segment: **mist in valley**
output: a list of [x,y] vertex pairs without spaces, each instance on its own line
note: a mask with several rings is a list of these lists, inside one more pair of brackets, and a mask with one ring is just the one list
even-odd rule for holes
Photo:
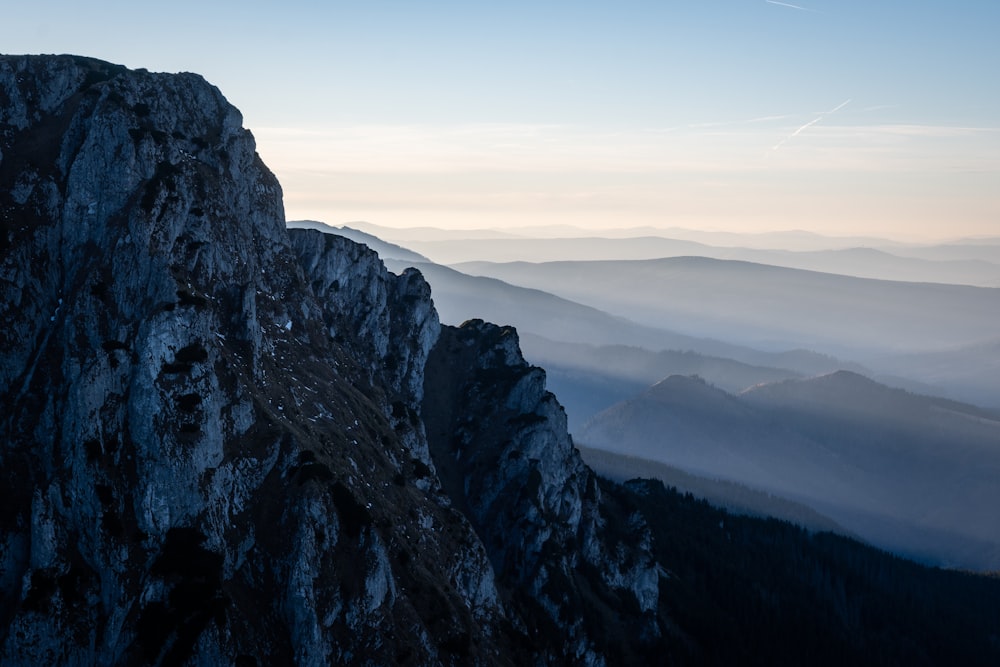
[[1000,500],[1000,421],[994,413],[954,402],[893,389],[853,373],[843,371],[815,378],[790,380],[755,387],[734,396],[693,377],[672,376],[640,394],[593,417],[574,437],[587,446],[667,463],[702,476],[736,481],[807,505],[872,543],[937,564],[987,570],[1000,568],[1000,527],[995,520],[995,508]]
[[746,262],[695,257],[671,257],[652,260],[567,261],[539,263],[461,263],[454,267],[467,274],[497,278],[519,286],[544,289],[555,294],[649,326],[676,329],[687,335],[709,337],[768,350],[803,348],[860,360],[884,353],[908,353],[938,350],[984,342],[1000,333],[1000,289],[948,284],[876,280]]
[[394,272],[414,265],[428,278],[442,322],[458,324],[472,317],[515,325],[527,360],[546,369],[548,385],[566,408],[571,432],[597,469],[611,476],[633,471],[676,481],[680,473],[702,493],[728,483],[779,501],[778,509],[749,511],[816,518],[884,549],[933,564],[982,570],[1000,568],[1000,526],[992,518],[1000,497],[1000,309],[1000,244],[989,238],[923,247],[870,238],[838,239],[803,233],[747,235],[641,230],[642,237],[597,238],[569,228],[524,230],[521,235],[483,230],[420,230],[421,241],[400,237],[416,233],[357,224],[342,232],[375,248]]

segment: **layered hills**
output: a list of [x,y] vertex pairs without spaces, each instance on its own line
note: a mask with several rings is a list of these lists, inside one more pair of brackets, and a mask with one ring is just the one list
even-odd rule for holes
[[699,374],[735,391],[769,380],[818,374],[844,368],[864,371],[862,366],[806,350],[765,351],[708,338],[685,335],[669,329],[646,326],[540,289],[519,287],[498,279],[469,275],[441,265],[390,258],[384,260],[389,268],[398,272],[414,266],[434,285],[435,302],[443,322],[454,324],[476,318],[510,323],[519,330],[524,351],[529,360],[545,367],[569,413],[572,429],[576,429],[592,414],[630,396],[670,374]]
[[642,261],[562,262],[536,263],[518,262],[502,264],[466,263],[455,266],[464,272],[496,278],[524,287],[544,288],[554,294],[654,327],[681,329],[683,333],[769,349],[805,348],[830,354],[863,359],[878,351],[910,352],[961,346],[996,339],[1000,326],[1000,289],[961,285],[929,284],[865,279],[737,261],[724,261],[701,257],[676,257]]
[[736,261],[694,257],[677,257],[643,261],[464,263],[456,267],[473,275],[493,277],[518,286],[539,289],[647,327],[681,333],[690,339],[723,341],[731,350],[670,344],[658,347],[639,344],[654,352],[663,349],[691,350],[753,364],[790,369],[807,375],[825,372],[817,367],[809,368],[732,351],[741,347],[780,353],[805,350],[836,358],[835,367],[860,372],[891,385],[989,407],[1000,407],[1000,393],[994,349],[1000,337],[1000,289],[954,284],[876,280]]
[[869,247],[848,247],[833,249],[797,251],[736,247],[723,247],[657,236],[642,236],[630,238],[580,237],[574,238],[529,238],[459,239],[434,241],[411,239],[404,243],[439,263],[460,266],[471,257],[492,263],[527,262],[537,263],[562,261],[570,258],[577,261],[626,260],[649,260],[670,257],[698,256],[721,260],[743,261],[758,264],[883,280],[974,285],[984,287],[1000,287],[1000,253],[994,248],[988,254],[979,249],[987,259],[977,256],[967,257],[957,253],[938,259],[924,249],[913,249],[924,256],[906,256],[907,248],[880,249]]

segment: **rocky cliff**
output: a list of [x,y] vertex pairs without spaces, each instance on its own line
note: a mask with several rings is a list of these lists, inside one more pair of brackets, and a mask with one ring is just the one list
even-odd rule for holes
[[255,153],[253,138],[219,91],[194,74],[160,75],[76,57],[0,57],[0,417],[0,664],[527,664],[531,662],[597,664],[635,656],[655,644],[663,630],[656,614],[659,575],[642,518],[605,499],[568,438],[561,408],[544,389],[544,375],[522,360],[513,331],[478,322],[442,330],[420,273],[389,274],[372,251],[344,239],[309,230],[285,231],[280,186]]
[[[641,517],[604,504],[595,474],[585,466],[567,434],[565,413],[552,393],[545,391],[545,371],[522,360],[515,330],[472,319],[459,328],[445,327],[428,363],[424,412],[432,452],[446,491],[472,523],[485,546],[498,576],[530,594],[518,602],[525,604],[536,628],[560,621],[551,631],[568,635],[570,653],[597,662],[609,645],[626,637],[656,638],[660,633],[655,621],[660,569],[650,554],[650,535]],[[623,608],[637,613],[622,617]],[[607,512],[615,515],[609,527]]]

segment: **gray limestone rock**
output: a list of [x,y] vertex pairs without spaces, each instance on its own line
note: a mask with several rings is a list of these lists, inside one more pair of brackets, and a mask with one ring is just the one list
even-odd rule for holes
[[[411,357],[389,383],[368,373],[376,357],[329,339],[322,299],[313,294],[284,226],[280,186],[255,154],[253,139],[219,91],[195,75],[152,75],[75,57],[0,58],[0,118],[1,314],[6,322],[0,342],[0,394],[3,401],[2,494],[8,511],[0,526],[0,661],[5,664],[214,662],[219,655],[316,664],[352,659],[464,662],[470,645],[493,653],[500,637],[488,624],[502,615],[486,554],[462,516],[412,482],[433,476],[426,457],[397,435],[388,420],[392,395],[418,405],[421,357],[434,341],[436,321],[429,303],[409,305],[398,317],[421,312],[412,343],[400,344]],[[388,302],[368,293],[373,308],[388,308],[422,291],[410,276]],[[364,334],[383,345],[394,333],[388,312]],[[425,590],[437,590],[443,611],[429,612]],[[353,277],[356,294],[370,287],[367,275]],[[427,535],[427,523],[450,528],[444,535]],[[456,631],[464,641],[440,647]]]
[[365,246],[316,232],[285,230],[280,186],[261,161],[237,110],[197,74],[160,75],[73,56],[0,57],[0,418],[0,664],[523,664],[538,660],[600,665],[606,640],[580,608],[606,609],[588,590],[630,598],[626,639],[656,636],[647,616],[658,595],[642,521],[610,531],[597,485],[568,440],[562,408],[544,389],[544,374],[523,363],[513,331],[480,324],[442,334],[427,284],[416,270],[394,275]]
[[444,327],[427,365],[424,412],[431,449],[446,491],[471,519],[501,580],[514,580],[522,594],[518,603],[545,610],[534,622],[559,625],[564,642],[550,657],[551,661],[571,658],[584,664],[604,664],[603,646],[607,630],[578,612],[585,605],[601,608],[599,601],[583,599],[581,591],[603,591],[597,598],[630,600],[629,606],[637,609],[628,634],[650,638],[660,634],[655,618],[658,599],[659,567],[652,558],[650,533],[639,514],[632,515],[624,533],[610,528],[595,474],[585,466],[566,429],[566,413],[546,388],[544,371],[523,361],[515,329],[471,319],[460,327]]

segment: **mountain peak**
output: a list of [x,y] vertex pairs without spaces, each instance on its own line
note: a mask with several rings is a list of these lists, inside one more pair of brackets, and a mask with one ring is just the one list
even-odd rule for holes
[[673,410],[689,410],[699,412],[715,411],[722,415],[735,409],[739,411],[739,405],[732,395],[716,387],[697,375],[676,375],[671,375],[647,389],[639,398],[644,401],[651,401]]
[[703,378],[698,375],[690,375],[672,374],[651,386],[647,393],[655,395],[671,396],[678,392],[683,392],[698,391],[702,392],[710,390],[711,386]]
[[861,386],[868,387],[883,386],[866,376],[854,371],[840,369],[829,373],[817,376],[812,380],[813,382],[827,384],[840,387],[856,387]]
[[767,397],[799,403],[814,402],[844,404],[855,404],[859,407],[871,406],[873,400],[896,402],[912,395],[904,391],[881,384],[862,374],[847,370],[838,370],[833,372],[807,378],[796,378],[753,386],[742,392],[741,396],[751,400],[766,400]]

